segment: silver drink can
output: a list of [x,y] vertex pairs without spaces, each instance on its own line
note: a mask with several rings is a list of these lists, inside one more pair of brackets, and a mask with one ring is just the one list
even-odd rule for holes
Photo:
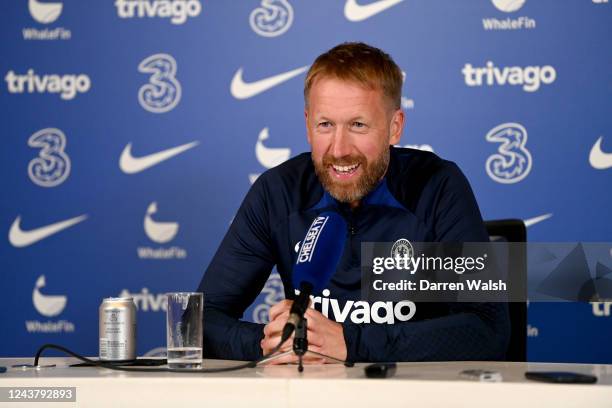
[[99,356],[100,360],[109,361],[123,361],[136,359],[136,308],[132,297],[122,298],[104,298],[99,308]]

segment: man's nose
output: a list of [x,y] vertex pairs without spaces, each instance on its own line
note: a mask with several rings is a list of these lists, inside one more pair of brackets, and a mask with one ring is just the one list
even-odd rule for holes
[[335,133],[334,138],[332,144],[331,153],[334,158],[340,158],[344,157],[349,156],[351,152],[350,137],[346,128],[342,127],[338,127]]

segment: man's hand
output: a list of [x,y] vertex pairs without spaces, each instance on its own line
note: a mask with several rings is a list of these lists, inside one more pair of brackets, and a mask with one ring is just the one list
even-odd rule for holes
[[[347,352],[346,345],[344,340],[343,329],[342,325],[329,319],[314,309],[308,307],[305,317],[308,321],[308,349],[323,354],[342,360],[346,360]],[[261,345],[264,355],[270,352],[280,341],[282,330],[287,321],[293,300],[284,300],[270,308],[270,323],[264,327],[264,337],[261,342]],[[304,363],[311,364],[322,364],[327,360],[308,353],[304,357]],[[273,361],[271,364],[279,364],[284,363],[297,362],[297,356],[292,354]],[[293,336],[281,346],[281,352],[292,350],[293,340]]]

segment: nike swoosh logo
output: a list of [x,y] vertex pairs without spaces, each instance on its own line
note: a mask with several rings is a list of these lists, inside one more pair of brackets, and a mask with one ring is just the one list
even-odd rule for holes
[[132,144],[130,143],[123,149],[119,162],[119,166],[122,171],[127,174],[134,174],[140,172],[158,164],[190,149],[199,144],[198,140],[187,144],[186,144],[141,157],[133,157],[131,151]]
[[404,0],[379,0],[369,4],[363,5],[358,4],[356,0],[347,0],[344,9],[345,16],[349,21],[356,22],[365,20],[381,12],[402,2]]
[[601,148],[601,143],[603,138],[601,135],[593,146],[590,152],[589,159],[590,165],[596,169],[604,170],[612,167],[612,153],[603,152]]
[[305,66],[290,71],[253,82],[247,83],[242,79],[243,67],[239,68],[235,74],[231,82],[230,89],[231,94],[237,99],[247,99],[266,91],[290,79],[299,75],[307,70],[309,66]]
[[546,214],[528,219],[525,219],[524,222],[525,226],[528,227],[532,226],[538,223],[548,219],[554,215],[551,213],[547,213],[549,214]]
[[57,233],[74,225],[83,221],[87,218],[87,215],[82,215],[77,217],[31,230],[27,231],[22,230],[20,226],[21,216],[17,217],[11,226],[9,233],[9,242],[16,247],[23,247],[31,245],[39,241]]

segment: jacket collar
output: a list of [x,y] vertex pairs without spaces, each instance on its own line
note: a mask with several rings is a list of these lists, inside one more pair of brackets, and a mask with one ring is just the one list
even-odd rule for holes
[[[372,191],[367,194],[361,201],[360,208],[379,205],[380,206],[386,206],[404,209],[404,207],[394,197],[389,190],[387,181],[388,177],[392,177],[396,172],[397,160],[395,157],[395,150],[391,145],[390,150],[390,162],[386,174]],[[331,196],[327,190],[324,190],[322,197],[310,210],[339,209],[347,210],[348,206],[346,203],[341,203]]]

